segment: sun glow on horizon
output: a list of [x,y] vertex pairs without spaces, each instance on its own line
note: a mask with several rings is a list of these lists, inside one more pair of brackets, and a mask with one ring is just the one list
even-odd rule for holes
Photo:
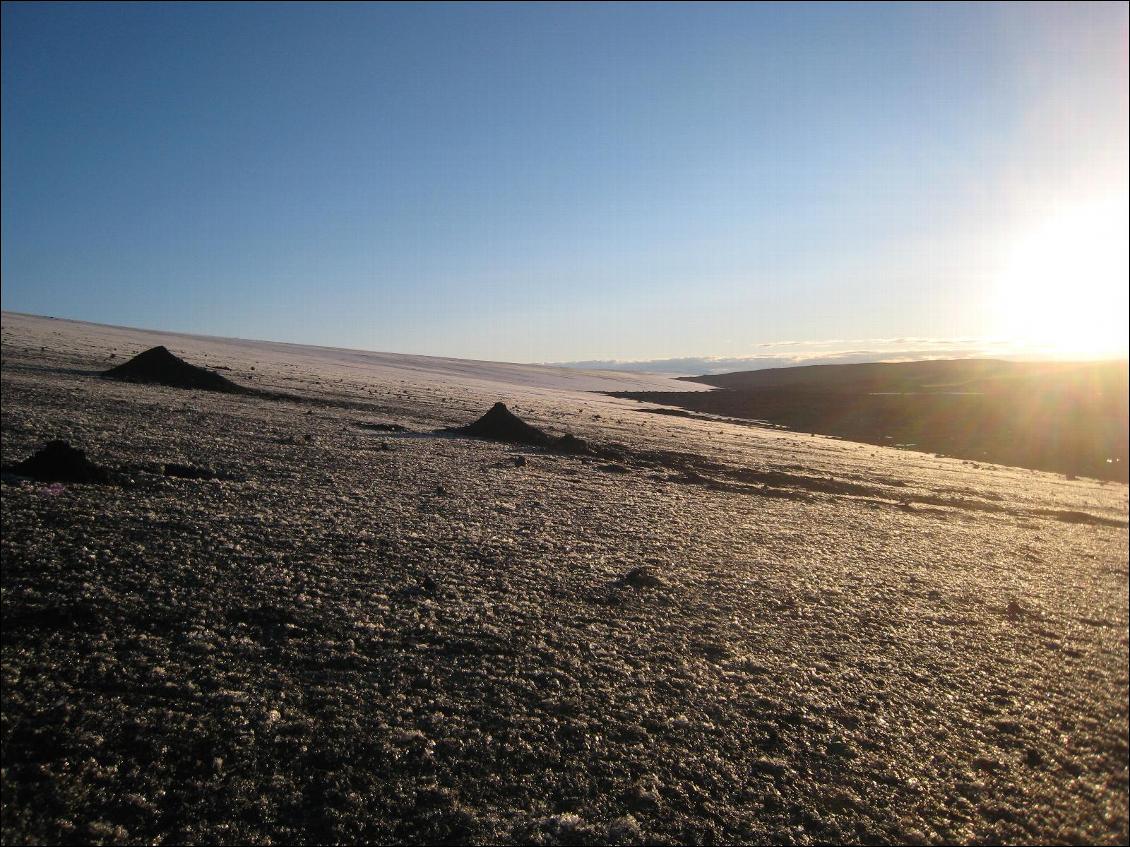
[[1126,356],[1128,344],[1128,257],[1129,253],[1127,199],[1123,198],[1058,209],[1012,243],[997,285],[996,312],[1001,335],[1023,346],[1043,349],[1052,354],[1065,357],[1089,357]]

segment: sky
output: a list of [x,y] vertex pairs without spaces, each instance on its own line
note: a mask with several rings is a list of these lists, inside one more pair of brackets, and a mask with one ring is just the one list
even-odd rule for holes
[[855,351],[1016,351],[1078,356],[1125,355],[1127,332],[1128,4],[422,4],[5,4],[2,39],[2,308],[128,326],[400,352],[512,361],[634,363],[686,359],[744,360],[803,344],[836,356]]

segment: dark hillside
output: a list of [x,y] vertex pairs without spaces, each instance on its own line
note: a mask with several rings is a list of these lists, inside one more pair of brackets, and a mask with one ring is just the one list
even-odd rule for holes
[[696,377],[694,381],[717,385],[723,390],[708,392],[634,393],[617,395],[704,413],[762,421],[792,429],[887,446],[900,446],[964,458],[1110,480],[1127,481],[1127,363],[1028,363],[982,360],[924,362],[809,366]]
[[686,380],[734,390],[773,389],[785,388],[824,391],[915,392],[999,392],[1012,387],[1039,387],[1043,390],[1071,390],[1086,393],[1120,391],[1124,397],[1127,389],[1127,362],[1021,362],[987,359],[965,359],[835,365],[817,365],[767,369],[682,378]]

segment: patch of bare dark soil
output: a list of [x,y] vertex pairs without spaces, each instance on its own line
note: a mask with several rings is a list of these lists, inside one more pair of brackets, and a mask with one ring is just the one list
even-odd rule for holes
[[247,389],[210,370],[185,362],[163,346],[156,346],[139,354],[128,361],[104,372],[103,377],[123,381],[228,393],[245,393]]

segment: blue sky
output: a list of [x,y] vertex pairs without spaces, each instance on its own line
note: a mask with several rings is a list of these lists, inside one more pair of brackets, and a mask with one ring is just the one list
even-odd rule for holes
[[[764,343],[800,340],[1001,338],[1001,285],[1012,250],[1057,210],[1123,208],[1127,201],[1127,4],[1057,5],[571,5],[3,4],[3,309],[136,326],[394,351],[524,361],[753,356]],[[1126,250],[1124,231],[1095,271],[1115,278]],[[1033,294],[1054,314],[1052,282]]]

